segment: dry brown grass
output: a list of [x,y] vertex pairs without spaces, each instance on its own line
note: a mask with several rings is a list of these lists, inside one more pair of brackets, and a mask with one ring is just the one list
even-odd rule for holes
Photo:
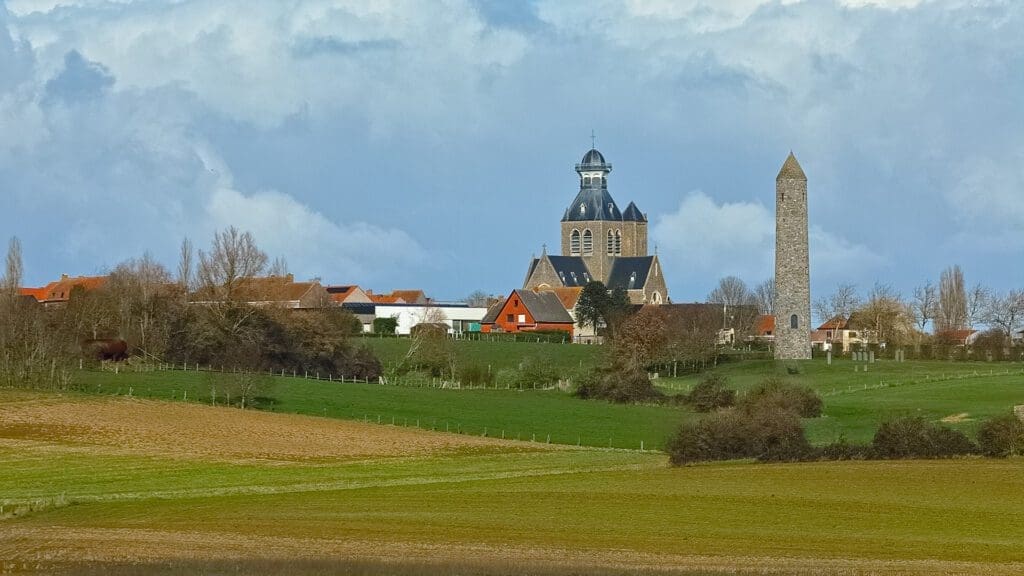
[[210,458],[229,460],[308,461],[427,455],[457,451],[506,450],[524,445],[499,440],[348,421],[192,404],[121,398],[12,394],[0,391],[0,438],[67,443],[105,447],[138,454],[151,454],[166,457]]
[[[57,572],[62,565],[90,567],[103,573],[102,566],[142,566],[176,562],[188,571],[170,573],[208,573],[204,566],[218,573],[247,573],[251,570],[279,574],[340,573],[330,569],[333,561],[339,569],[352,562],[380,563],[377,570],[370,563],[361,574],[405,573],[402,564],[414,566],[414,574],[595,574],[618,570],[624,573],[779,574],[905,575],[952,574],[1010,575],[1023,573],[1024,565],[922,560],[886,560],[683,555],[647,553],[628,550],[569,550],[561,548],[452,543],[441,544],[367,541],[349,539],[266,537],[119,528],[105,529],[34,528],[20,527],[0,531],[6,545],[0,542],[0,553],[34,550],[38,553],[14,554],[11,568],[35,568]],[[311,562],[308,572],[303,570],[304,562]]]

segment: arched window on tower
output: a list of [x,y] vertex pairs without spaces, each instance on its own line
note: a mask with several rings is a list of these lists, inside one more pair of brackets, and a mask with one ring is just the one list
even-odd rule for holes
[[795,315],[791,315],[790,321],[791,329],[798,329],[799,327],[799,323],[798,316],[794,314]]
[[612,230],[609,230],[607,235],[606,248],[607,255],[613,255],[615,248],[614,234]]
[[581,247],[581,238],[580,231],[575,229],[571,231],[570,242],[570,251],[571,255],[579,255]]
[[614,243],[614,253],[617,255],[621,255],[622,251],[622,241],[621,230],[615,230]]
[[593,236],[592,232],[588,229],[586,229],[583,234],[582,241],[582,251],[584,255],[591,255],[593,252]]
[[587,176],[583,178],[584,184],[584,185],[588,186],[591,185],[591,177]]

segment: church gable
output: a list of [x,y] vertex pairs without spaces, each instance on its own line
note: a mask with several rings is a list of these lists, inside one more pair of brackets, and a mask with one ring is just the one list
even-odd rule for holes
[[544,287],[581,287],[590,282],[593,278],[583,259],[578,257],[552,256],[545,254],[541,258],[535,259],[531,264],[527,279],[523,287],[527,289],[534,289]]

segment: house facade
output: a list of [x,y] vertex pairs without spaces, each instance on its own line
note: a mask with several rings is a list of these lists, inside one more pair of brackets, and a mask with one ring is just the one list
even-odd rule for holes
[[535,292],[530,290],[518,289],[513,291],[505,300],[491,307],[482,321],[481,330],[485,333],[499,332],[512,333],[559,330],[566,332],[571,339],[574,333],[574,320],[554,291],[548,290]]

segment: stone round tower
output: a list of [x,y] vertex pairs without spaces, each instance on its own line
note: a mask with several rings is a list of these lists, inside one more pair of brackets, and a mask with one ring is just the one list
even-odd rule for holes
[[777,176],[776,191],[775,314],[776,318],[774,340],[776,359],[784,360],[811,359],[810,326],[809,257],[807,196],[807,178],[792,151]]

